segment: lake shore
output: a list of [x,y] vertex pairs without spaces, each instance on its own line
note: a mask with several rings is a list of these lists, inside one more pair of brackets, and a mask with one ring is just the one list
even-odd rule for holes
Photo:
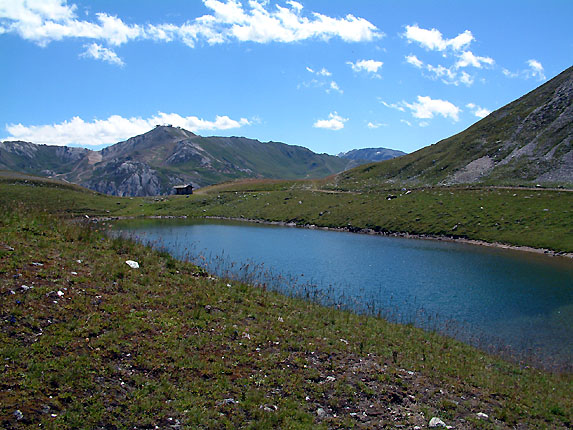
[[142,217],[132,216],[98,217],[89,218],[93,222],[135,219],[206,219],[223,220],[243,222],[290,227],[313,229],[318,229],[327,231],[344,232],[411,239],[442,241],[469,244],[539,254],[555,257],[561,257],[573,259],[573,253],[569,253],[542,248],[538,248],[527,246],[512,245],[498,242],[489,242],[481,240],[463,238],[463,237],[433,235],[429,234],[414,234],[406,232],[394,232],[378,231],[371,229],[366,229],[351,227],[329,227],[281,221],[270,221],[266,220],[234,217],[210,216],[197,217],[162,215],[156,216],[146,216]]

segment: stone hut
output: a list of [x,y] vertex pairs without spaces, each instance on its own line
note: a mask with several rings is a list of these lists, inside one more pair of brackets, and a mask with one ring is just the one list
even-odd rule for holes
[[186,185],[182,185],[174,186],[175,194],[178,195],[188,195],[193,194],[193,186],[190,184]]

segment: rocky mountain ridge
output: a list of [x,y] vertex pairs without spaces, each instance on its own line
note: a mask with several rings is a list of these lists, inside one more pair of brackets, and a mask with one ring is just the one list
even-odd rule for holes
[[520,98],[497,110],[460,133],[410,154],[376,164],[365,165],[339,175],[340,182],[365,180],[373,186],[377,184],[402,182],[419,185],[443,185],[466,184],[516,185],[573,186],[573,66],[554,78]]
[[262,142],[241,137],[203,137],[181,128],[169,126],[158,126],[150,131],[98,151],[62,146],[38,145],[29,142],[15,141],[0,142],[0,169],[22,172],[55,178],[78,184],[99,192],[121,196],[163,195],[172,193],[173,186],[191,183],[195,188],[240,178],[264,178],[287,179],[319,178],[340,172],[355,165],[349,160],[326,154],[317,154],[306,148],[275,142]]

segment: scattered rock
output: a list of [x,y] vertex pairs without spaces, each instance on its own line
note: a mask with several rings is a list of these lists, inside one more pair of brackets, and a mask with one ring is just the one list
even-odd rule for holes
[[489,419],[489,416],[486,414],[482,412],[479,412],[476,414],[478,418],[485,419]]
[[219,405],[237,404],[239,402],[231,398],[226,398],[228,399],[223,399],[220,403],[219,401]]
[[431,428],[442,427],[447,427],[445,423],[441,419],[437,417],[433,417],[430,421],[429,423],[429,427]]
[[325,418],[327,414],[326,415],[326,411],[322,408],[318,408],[316,412],[317,416],[320,418]]
[[129,266],[134,269],[138,269],[139,267],[139,263],[135,261],[131,260],[128,260],[124,262]]
[[24,417],[23,413],[19,410],[15,410],[13,414],[16,420],[19,421],[23,419]]

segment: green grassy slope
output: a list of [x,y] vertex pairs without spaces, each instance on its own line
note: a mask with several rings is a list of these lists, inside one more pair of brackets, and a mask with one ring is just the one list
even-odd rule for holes
[[[573,132],[573,124],[570,119],[558,126],[553,123],[561,113],[571,110],[573,70],[573,66],[540,87],[494,112],[462,132],[451,137],[407,155],[386,161],[357,167],[340,175],[339,184],[342,188],[353,188],[356,181],[370,188],[375,188],[385,184],[404,181],[424,185],[436,185],[474,160],[488,155],[497,164],[517,148],[521,148],[535,139],[539,140],[537,153],[531,160],[526,157],[518,158],[504,166],[496,167],[492,173],[482,178],[481,182],[492,184],[509,184],[513,185],[530,184],[540,174],[555,168],[563,155],[571,150],[571,136]],[[546,155],[555,147],[555,157],[546,159]]]
[[[347,228],[351,230],[370,229],[377,232],[443,236],[549,249],[558,252],[573,252],[573,191],[485,188],[423,188],[404,191],[357,193],[343,193],[325,192],[316,183],[307,181],[253,181],[220,185],[191,196],[173,196],[162,198],[119,198],[73,189],[60,190],[41,182],[14,185],[13,179],[0,180],[0,204],[10,204],[22,200],[50,212],[65,213],[71,216],[148,216],[163,215],[199,217],[214,216],[288,222],[334,228]],[[397,197],[388,201],[388,195]]]
[[[125,240],[106,238],[94,230],[49,214],[54,210],[64,214],[77,213],[78,208],[65,207],[73,201],[91,206],[90,213],[104,212],[120,201],[127,205],[114,211],[131,210],[145,200],[109,198],[70,188],[3,184],[0,193],[0,353],[3,365],[0,381],[0,426],[7,428],[71,429],[76,428],[365,428],[426,427],[431,417],[438,416],[457,429],[526,428],[569,428],[572,422],[573,379],[570,374],[553,374],[504,362],[461,343],[408,326],[392,325],[378,318],[356,315],[285,297],[263,289],[211,277],[194,267]],[[131,269],[124,261],[137,260],[140,269]],[[478,418],[478,412],[487,414],[488,418]]]

